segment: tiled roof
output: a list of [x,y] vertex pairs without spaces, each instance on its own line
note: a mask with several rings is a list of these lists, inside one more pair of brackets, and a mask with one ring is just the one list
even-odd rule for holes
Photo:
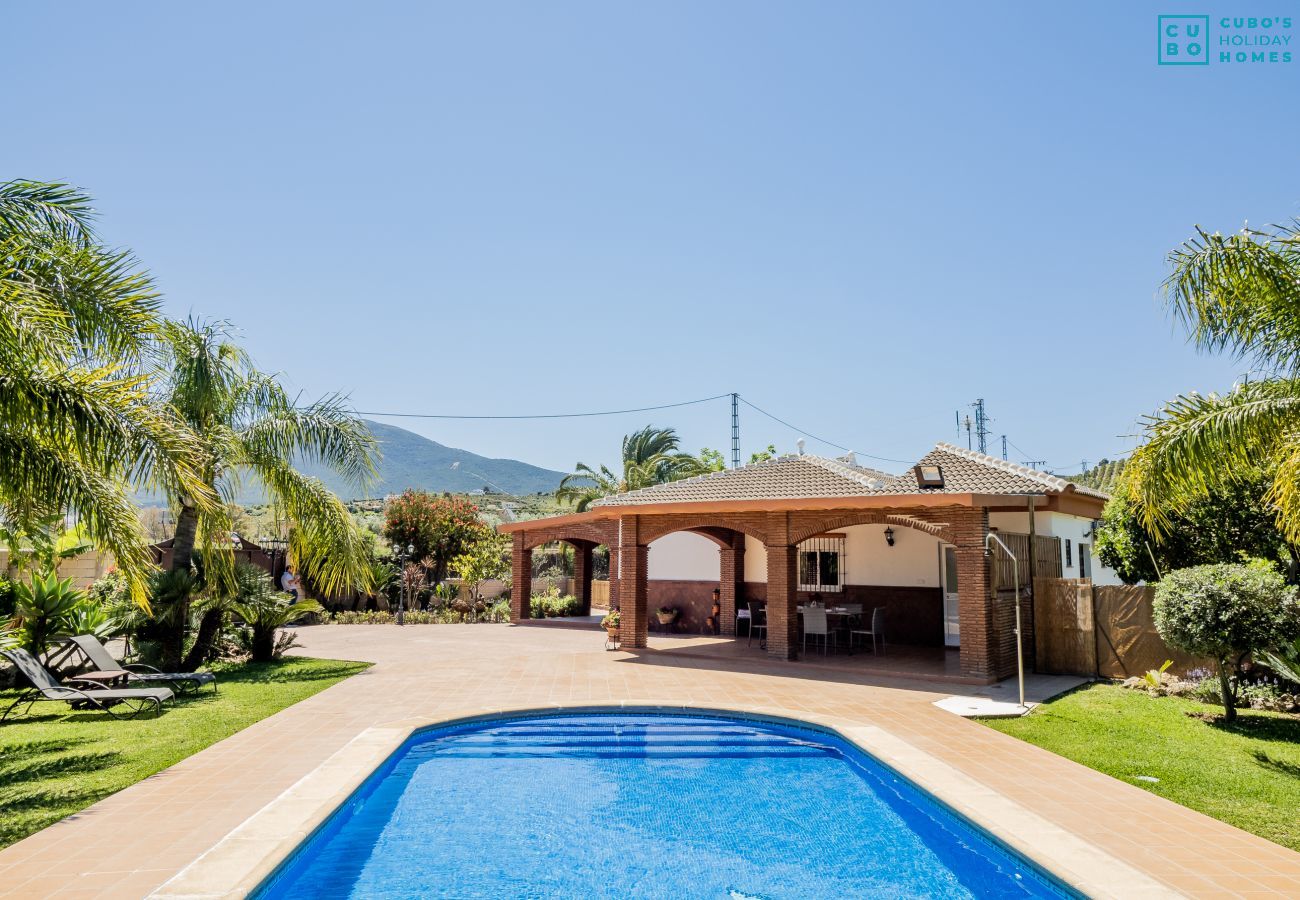
[[594,506],[619,506],[663,503],[732,500],[796,499],[862,495],[871,493],[894,476],[843,461],[807,455],[788,455],[734,469],[725,470],[610,496],[595,502]]
[[1107,500],[1109,495],[1053,475],[941,441],[917,465],[941,465],[945,483],[943,488],[919,488],[914,467],[889,483],[885,489],[891,493],[933,492],[946,493],[984,493],[988,494],[1061,493],[1072,487],[1075,492]]
[[913,467],[897,476],[854,464],[846,459],[831,459],[809,455],[792,455],[606,497],[592,505],[606,507],[692,502],[794,499],[939,493],[954,494],[1061,494],[1072,487],[1076,492],[1105,499],[1106,494],[1074,484],[1065,479],[946,443],[939,443],[918,464],[941,466],[945,484],[938,488],[920,488]]
[[990,494],[1061,493],[1070,483],[1055,476],[990,456],[941,442],[918,462],[919,466],[936,465],[941,466],[944,483],[942,487],[923,488],[919,486],[914,467],[890,481],[886,488],[887,493],[983,493]]

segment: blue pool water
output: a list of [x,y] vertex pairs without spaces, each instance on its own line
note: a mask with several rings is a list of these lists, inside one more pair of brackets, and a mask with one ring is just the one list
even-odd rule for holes
[[812,897],[1060,897],[1071,893],[863,753],[824,732],[744,719],[643,713],[507,718],[413,735],[257,892],[260,898],[381,897],[532,897],[745,898]]

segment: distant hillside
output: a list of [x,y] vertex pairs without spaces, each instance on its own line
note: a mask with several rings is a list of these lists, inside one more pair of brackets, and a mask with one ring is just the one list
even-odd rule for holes
[[[367,420],[367,425],[380,443],[383,457],[380,467],[380,480],[368,491],[369,497],[380,497],[410,488],[440,492],[467,493],[485,488],[513,495],[523,495],[554,492],[564,473],[548,470],[512,459],[493,459],[443,445],[401,428]],[[320,478],[329,488],[344,499],[359,499],[350,485],[327,470],[313,465],[302,465],[303,473]],[[250,483],[236,500],[245,506],[265,502],[259,485]]]
[[1112,460],[1104,459],[1088,470],[1078,475],[1060,476],[1077,483],[1109,493],[1113,493],[1125,467],[1127,459]]
[[[367,420],[367,425],[380,443],[383,457],[380,469],[381,481],[368,493],[377,497],[411,488],[440,492],[466,493],[488,487],[514,496],[554,491],[565,473],[545,469],[512,459],[491,459],[467,451],[446,446],[401,428]],[[330,472],[304,467],[305,472],[321,478],[330,488],[347,500],[355,492]]]

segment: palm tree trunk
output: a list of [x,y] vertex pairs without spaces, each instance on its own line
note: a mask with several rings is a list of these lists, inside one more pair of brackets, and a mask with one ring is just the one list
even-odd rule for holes
[[[182,501],[174,535],[171,570],[189,572],[191,568],[198,527],[198,513],[196,508]],[[184,645],[189,623],[189,597],[179,600],[179,607],[172,622],[166,626],[163,642],[163,667],[175,672],[183,666]]]
[[198,626],[195,642],[189,652],[181,663],[181,670],[187,672],[194,671],[211,657],[213,646],[220,632],[225,611],[219,608],[210,608],[203,615]]
[[185,504],[183,500],[176,525],[176,529],[173,540],[173,551],[171,569],[174,571],[179,570],[188,572],[192,564],[193,554],[197,536],[197,530],[199,518],[197,509],[192,505]]

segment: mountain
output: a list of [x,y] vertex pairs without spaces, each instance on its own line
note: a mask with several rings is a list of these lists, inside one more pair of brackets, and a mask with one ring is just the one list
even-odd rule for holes
[[[383,459],[379,466],[380,480],[368,491],[369,497],[380,497],[410,488],[439,492],[465,493],[486,488],[513,495],[553,492],[565,473],[545,469],[512,459],[491,459],[464,450],[448,447],[399,427],[366,420],[366,424],[380,443]],[[361,499],[351,496],[357,492],[344,481],[322,467],[303,465],[301,471],[319,478],[332,490],[345,499]]]

